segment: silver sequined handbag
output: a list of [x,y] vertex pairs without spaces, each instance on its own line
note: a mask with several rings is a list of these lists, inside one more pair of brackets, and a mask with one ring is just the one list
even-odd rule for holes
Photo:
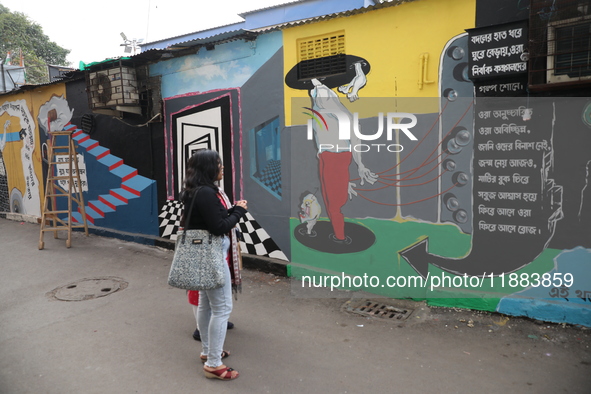
[[[189,290],[209,290],[219,288],[225,285],[224,265],[225,261],[223,254],[223,236],[218,236],[211,234],[208,230],[194,229],[189,230],[178,230],[177,237],[173,259],[170,270],[168,280],[169,285],[177,288]],[[196,190],[190,206],[187,218],[186,228],[188,228],[188,223],[191,213],[199,189]]]

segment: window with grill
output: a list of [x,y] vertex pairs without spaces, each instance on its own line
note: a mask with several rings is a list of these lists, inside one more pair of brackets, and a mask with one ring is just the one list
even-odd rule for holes
[[586,22],[563,27],[555,27],[553,32],[550,29],[550,33],[554,33],[554,41],[550,47],[549,54],[554,54],[554,75],[567,75],[572,78],[591,75],[591,21]]
[[566,83],[570,86],[587,84],[591,84],[591,0],[530,0],[529,34],[529,82],[530,88],[544,90],[556,85],[560,86]]
[[338,74],[346,72],[345,37],[344,31],[341,31],[320,36],[302,39],[297,41],[298,53],[298,79],[304,79],[315,78]]

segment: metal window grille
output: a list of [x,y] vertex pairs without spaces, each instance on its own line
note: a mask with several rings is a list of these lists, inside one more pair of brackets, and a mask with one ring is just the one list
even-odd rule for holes
[[298,79],[304,79],[322,77],[346,72],[345,37],[344,32],[331,33],[326,35],[303,39],[298,41]]
[[556,27],[554,37],[553,48],[549,49],[549,53],[553,53],[555,57],[554,66],[554,75],[567,75],[571,77],[586,76],[591,75],[591,64],[590,60],[591,50],[591,35],[589,34],[591,30],[591,21],[579,23],[562,27]]
[[547,88],[553,86],[591,83],[591,0],[531,0],[529,27],[529,52],[530,66],[529,81],[530,87]]

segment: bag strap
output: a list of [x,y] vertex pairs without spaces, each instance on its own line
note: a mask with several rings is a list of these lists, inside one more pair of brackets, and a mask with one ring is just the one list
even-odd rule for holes
[[[191,215],[197,195],[203,186],[198,186],[195,190],[195,192],[192,198],[186,218],[185,223],[185,229],[183,232],[182,236],[181,243],[184,243],[187,230],[188,230],[190,221]],[[209,233],[209,242],[211,245],[212,241],[212,236],[210,231]]]
[[203,186],[198,186],[195,190],[193,197],[192,197],[188,212],[186,217],[184,229],[182,236],[181,242],[184,243],[185,241],[185,237],[187,229],[188,231],[192,211],[198,193],[202,187]]

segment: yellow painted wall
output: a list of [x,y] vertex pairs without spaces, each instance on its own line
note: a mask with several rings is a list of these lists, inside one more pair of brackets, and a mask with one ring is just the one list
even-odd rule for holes
[[[40,215],[44,192],[44,176],[42,166],[41,141],[39,133],[38,116],[39,108],[54,96],[65,96],[65,84],[56,84],[10,95],[0,96],[0,107],[7,104],[14,103],[24,103],[33,122],[34,138],[34,147],[31,157],[31,161],[35,175],[38,183],[31,187],[33,194],[37,194],[40,202],[38,209],[28,210],[26,214],[36,215]],[[9,192],[15,188],[19,190],[25,199],[28,193],[23,164],[23,146],[26,141],[21,140],[6,143],[3,152],[2,152],[7,174]],[[2,111],[0,118],[0,133],[4,133],[4,126],[6,121],[10,120],[10,124],[5,131],[9,133],[17,132],[23,128],[22,119],[28,117],[25,115],[17,116],[9,114],[7,111]]]
[[[475,17],[475,0],[416,0],[407,3],[362,14],[328,20],[285,29],[283,33],[284,45],[284,76],[297,62],[297,39],[344,30],[346,43],[346,54],[364,58],[371,64],[371,70],[367,77],[367,85],[359,92],[362,97],[439,97],[438,83],[439,63],[442,50],[450,39],[474,27]],[[291,97],[308,97],[308,91],[296,90],[285,85],[285,103],[286,125],[291,126]],[[422,53],[430,54],[426,77],[434,82],[419,89],[419,58]],[[356,109],[362,117],[364,111]],[[438,110],[434,108],[427,112]],[[370,116],[376,116],[372,111]]]
[[[15,187],[23,193],[26,188],[25,179],[23,173],[23,168],[21,164],[21,152],[24,142],[21,140],[17,141],[9,142],[6,143],[2,152],[4,163],[6,169],[9,192]],[[11,116],[7,113],[3,113],[0,117],[0,132],[12,133],[20,131],[20,121]],[[2,104],[13,102],[13,100],[3,100]],[[9,119],[11,124],[5,129],[4,126]],[[24,98],[24,95],[20,94],[20,99]]]

